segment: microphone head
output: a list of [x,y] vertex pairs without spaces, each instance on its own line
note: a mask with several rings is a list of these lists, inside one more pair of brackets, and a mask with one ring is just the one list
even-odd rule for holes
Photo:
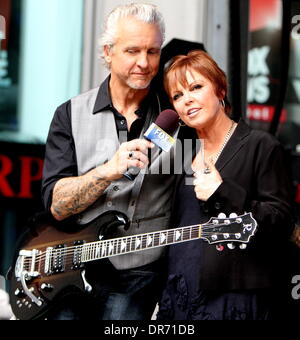
[[173,110],[169,109],[166,109],[159,114],[155,122],[155,124],[161,128],[163,130],[170,135],[177,129],[179,122],[179,117],[177,113]]

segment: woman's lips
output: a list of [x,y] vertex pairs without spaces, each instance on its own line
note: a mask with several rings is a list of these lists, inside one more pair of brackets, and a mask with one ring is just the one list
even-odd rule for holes
[[200,110],[200,108],[195,108],[188,110],[187,115],[187,116],[191,118],[195,116]]

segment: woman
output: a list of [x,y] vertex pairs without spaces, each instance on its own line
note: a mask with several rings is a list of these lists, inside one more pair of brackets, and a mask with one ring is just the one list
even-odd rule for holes
[[294,226],[289,178],[285,169],[284,154],[280,144],[271,136],[265,132],[253,130],[242,120],[237,123],[230,118],[230,106],[227,99],[227,83],[225,74],[208,54],[202,51],[194,51],[185,56],[177,56],[166,70],[165,77],[165,88],[176,111],[185,126],[181,130],[182,139],[200,140],[201,148],[193,153],[190,164],[184,167],[183,174],[178,176],[173,212],[174,227],[187,226],[206,222],[220,213],[240,215],[250,211],[258,224],[257,232],[251,239],[246,249],[242,249],[237,245],[211,245],[204,240],[196,240],[170,246],[168,254],[168,279],[162,297],[158,318],[162,320],[225,319],[270,319],[275,317],[273,305],[279,306],[279,292],[276,287],[284,276],[281,271],[284,264],[285,246]]

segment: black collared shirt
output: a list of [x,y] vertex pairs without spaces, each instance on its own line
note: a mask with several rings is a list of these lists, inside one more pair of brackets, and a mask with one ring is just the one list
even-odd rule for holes
[[[42,196],[45,207],[49,211],[52,201],[52,193],[55,183],[62,178],[78,176],[76,154],[74,142],[72,134],[71,119],[71,99],[57,108],[52,121],[50,128],[46,145],[46,149],[43,176],[42,189]],[[113,112],[115,117],[116,127],[118,134],[122,131],[127,131],[127,141],[139,138],[151,108],[155,107],[155,111],[159,114],[158,101],[156,94],[151,90],[141,104],[140,108],[135,112],[138,117],[132,124],[129,132],[126,119],[113,107],[109,89],[109,84],[110,76],[102,84],[99,89],[94,108],[93,114],[109,110]]]
[[118,133],[122,131],[127,131],[128,133],[128,141],[135,139],[139,137],[143,127],[147,113],[150,101],[153,96],[152,92],[146,97],[142,103],[140,108],[135,111],[135,113],[138,117],[133,123],[129,131],[128,131],[128,127],[127,122],[123,115],[120,114],[113,106],[109,90],[109,83],[110,77],[108,77],[103,83],[99,89],[99,93],[96,100],[93,112],[93,114],[107,110],[109,110],[114,113],[116,124],[116,128]]

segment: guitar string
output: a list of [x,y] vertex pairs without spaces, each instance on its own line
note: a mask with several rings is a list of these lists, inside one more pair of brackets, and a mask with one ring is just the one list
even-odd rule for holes
[[[73,252],[77,247],[79,251],[81,247],[82,248],[87,248],[86,251],[92,251],[92,248],[101,244],[109,243],[113,243],[114,248],[120,246],[125,240],[125,242],[131,239],[131,243],[133,238],[140,238],[142,243],[143,241],[147,242],[147,238],[145,238],[145,235],[149,236],[152,234],[153,237],[160,238],[162,233],[166,233],[170,234],[170,232],[179,231],[181,230],[183,234],[188,234],[192,232],[199,231],[200,227],[199,225],[195,225],[195,226],[191,226],[180,228],[171,229],[164,231],[145,234],[141,234],[129,236],[121,238],[91,242],[86,244],[69,247],[58,249],[54,249],[58,254],[59,252],[58,256],[65,256],[69,252]],[[36,260],[42,260],[43,256],[47,256],[47,251],[41,253],[36,256]],[[207,229],[216,227],[214,224],[213,227],[202,226],[202,228]],[[209,235],[202,230],[202,236],[204,237]],[[174,233],[167,236],[167,238],[174,237]],[[225,234],[223,233],[214,232],[215,235]],[[27,258],[28,261],[31,262],[31,258]],[[220,223],[218,226],[222,226]],[[226,226],[228,224],[222,224]],[[190,229],[194,228],[194,230]],[[196,226],[196,230],[195,229]]]
[[[145,236],[149,236],[154,234],[154,237],[161,237],[161,233],[166,233],[170,234],[172,232],[181,231],[186,234],[190,233],[192,231],[199,231],[200,228],[202,228],[202,232],[201,235],[203,235],[205,230],[217,228],[216,227],[228,226],[228,224],[219,224],[217,225],[211,224],[211,228],[207,225],[194,225],[176,228],[172,229],[168,229],[163,231],[155,231],[152,233],[139,234],[135,235],[127,236],[119,238],[105,240],[90,242],[86,244],[79,245],[58,249],[60,248],[56,249],[53,250],[61,253],[76,250],[76,248],[86,247],[86,248],[106,242],[118,242],[122,243],[122,241],[127,240],[134,238],[145,238]],[[36,259],[37,259],[44,255],[46,255],[47,251],[37,254]],[[214,232],[215,235],[218,232]],[[219,234],[223,234],[225,233],[221,233]],[[171,236],[173,235],[169,235],[167,236]]]
[[[171,243],[178,243],[186,241],[184,240],[174,240],[175,235],[176,231],[181,231],[182,235],[181,238],[183,238],[189,234],[196,231],[198,232],[201,227],[201,225],[195,225],[193,226],[188,226],[180,228],[171,229],[164,231],[156,232],[145,234],[141,234],[129,236],[122,238],[118,238],[114,239],[91,242],[86,244],[69,247],[58,249],[53,249],[58,254],[52,254],[52,258],[56,256],[60,257],[68,255],[69,252],[73,259],[75,256],[74,251],[78,250],[82,256],[82,251],[86,251],[85,252],[86,257],[94,255],[93,252],[96,253],[97,247],[105,245],[105,249],[112,245],[114,253],[125,242],[126,244],[125,251],[120,250],[117,255],[121,255],[127,253],[141,250],[145,250],[149,248],[162,246],[170,244],[169,237],[173,238]],[[151,245],[147,245],[148,240],[149,236],[153,237],[151,244],[153,244],[161,238],[161,233],[169,233],[166,237],[167,242],[160,244],[160,243],[156,246]],[[222,226],[228,226],[228,224],[219,224],[217,225],[212,225],[212,227],[204,226],[202,225],[202,230],[201,237],[205,238],[205,237],[210,235],[209,233],[205,233],[205,229],[210,229]],[[130,241],[130,248],[132,248],[132,241],[136,241],[137,238],[139,238],[141,243],[142,248],[138,249],[136,248],[132,250],[127,251],[128,245],[128,241]],[[41,253],[36,256],[36,261],[40,261],[44,259],[47,255],[47,251]],[[27,258],[24,260],[24,264],[32,263],[31,258]],[[112,252],[111,254],[102,256],[99,258],[109,257],[114,255]],[[214,232],[214,235],[222,235],[223,233]],[[174,232],[171,235],[170,232]],[[105,251],[107,254],[107,249]],[[148,237],[145,237],[146,234]]]
[[[128,236],[127,237],[91,242],[82,245],[74,246],[58,249],[54,249],[54,252],[57,252],[57,256],[66,256],[69,252],[72,256],[75,250],[81,251],[82,250],[87,252],[93,251],[93,248],[104,245],[107,249],[111,243],[115,247],[113,248],[117,248],[122,245],[122,241],[128,243],[129,240],[132,245],[132,240],[135,244],[138,238],[141,241],[141,246],[145,246],[143,244],[147,243],[147,238],[143,235],[147,234],[140,234],[136,235]],[[47,251],[44,251],[36,256],[36,260],[41,260],[47,256]],[[153,242],[160,240],[161,236],[161,232],[152,232],[157,234],[153,235]],[[198,228],[192,231],[188,230],[183,230],[183,237],[190,233],[194,231],[198,231],[200,229]],[[30,263],[32,258],[25,258],[24,262],[28,261]],[[148,236],[152,235],[149,232]],[[169,237],[173,235],[169,235]],[[161,244],[162,246],[165,244]],[[124,253],[119,253],[122,254]]]
[[[149,246],[144,245],[141,247],[137,247],[133,249],[128,249],[128,247],[122,251],[117,250],[117,245],[114,245],[111,249],[107,246],[104,250],[93,248],[91,248],[78,255],[77,261],[75,262],[74,254],[70,253],[59,255],[54,255],[50,257],[50,262],[49,266],[53,267],[57,266],[53,262],[53,260],[63,257],[62,262],[63,266],[68,264],[68,259],[70,259],[72,264],[74,265],[78,264],[111,257],[116,256],[124,255],[130,253],[146,250],[178,243],[182,243],[184,242],[194,240],[192,239],[185,239],[187,240],[182,240],[175,242],[162,244],[158,244]],[[45,266],[44,258],[43,257],[35,260],[35,267],[40,266],[44,264]],[[234,241],[242,243],[246,241],[240,241],[229,237],[228,239],[219,241],[220,242],[230,242]],[[24,266],[32,267],[32,261],[28,260],[24,262]]]
[[[148,246],[149,248],[148,249],[146,245],[145,247],[147,248],[141,248],[127,251],[115,254],[113,253],[107,254],[107,248],[104,256],[103,254],[96,256],[96,249],[94,248],[89,249],[85,255],[86,257],[87,258],[81,261],[78,261],[78,263],[74,263],[74,257],[72,253],[61,255],[59,256],[64,256],[63,265],[63,269],[61,270],[64,270],[77,264],[79,265],[85,263],[93,261],[120,255],[124,255],[128,253],[135,252],[143,251],[144,250],[151,249],[172,244],[175,244],[182,243],[193,240],[199,239],[199,237],[183,240],[172,242],[173,243],[160,244],[153,246]],[[40,259],[35,261],[35,262],[39,269],[44,266],[45,268],[45,263],[41,263],[42,259],[43,258]],[[226,242],[239,241],[237,240],[233,239],[229,239],[227,240],[223,240],[219,242]],[[27,261],[24,263],[24,267],[26,265],[31,268],[31,261]],[[114,247],[114,251],[116,249],[115,245]],[[222,234],[224,233],[219,233]]]

